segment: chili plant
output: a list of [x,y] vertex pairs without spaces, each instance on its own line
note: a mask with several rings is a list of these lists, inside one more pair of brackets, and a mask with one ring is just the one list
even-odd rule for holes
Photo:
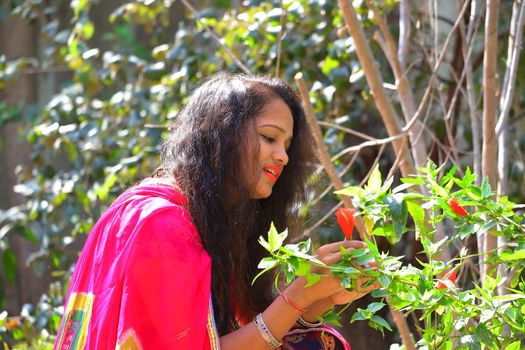
[[[371,293],[380,301],[372,303],[365,309],[358,309],[350,321],[367,320],[371,326],[383,332],[385,328],[391,330],[390,324],[375,313],[386,305],[407,315],[414,313],[421,336],[416,345],[422,349],[521,349],[525,344],[525,281],[523,277],[525,265],[525,232],[521,207],[502,196],[498,197],[485,178],[480,187],[475,184],[476,176],[468,168],[463,176],[457,177],[455,166],[443,175],[443,169],[430,162],[418,175],[401,179],[401,185],[393,188],[393,177],[383,181],[378,166],[374,169],[366,185],[362,187],[351,186],[335,193],[350,197],[356,210],[354,216],[362,219],[366,228],[366,249],[357,249],[349,252],[341,247],[342,261],[326,267],[311,251],[312,245],[309,240],[295,244],[284,244],[287,235],[286,231],[279,233],[272,225],[267,240],[261,236],[260,242],[271,255],[260,262],[261,273],[278,267],[288,283],[298,276],[304,276],[309,284],[316,283],[321,277],[312,270],[312,266],[324,267],[341,279],[341,284],[351,291],[377,282],[380,287]],[[395,256],[378,249],[378,237],[383,237],[394,246],[407,232],[414,232],[422,247],[421,258],[417,260],[417,266],[405,263],[402,256]],[[468,248],[467,241],[481,234],[497,235],[507,242],[499,252],[489,252],[481,259],[475,248]],[[481,262],[491,267],[485,279],[480,281],[478,267]],[[326,320],[337,323],[340,313],[332,312],[324,316]],[[445,237],[437,240],[436,233],[439,226],[447,231]],[[454,257],[446,261],[441,257],[446,250]],[[341,222],[348,226],[347,216]]]

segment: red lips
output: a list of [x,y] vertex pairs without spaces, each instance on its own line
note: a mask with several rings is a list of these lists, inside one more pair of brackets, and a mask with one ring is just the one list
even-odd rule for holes
[[277,180],[280,175],[282,171],[283,170],[279,167],[274,165],[268,165],[270,166],[265,166],[263,169],[264,174],[273,182],[277,181]]

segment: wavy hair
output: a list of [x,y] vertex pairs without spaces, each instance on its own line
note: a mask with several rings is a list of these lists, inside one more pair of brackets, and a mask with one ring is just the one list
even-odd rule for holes
[[[236,325],[235,313],[249,319],[266,308],[273,300],[272,276],[268,273],[252,285],[252,281],[257,272],[258,263],[266,254],[258,242],[258,236],[266,234],[272,221],[280,231],[288,226],[291,231],[297,222],[298,204],[305,199],[305,183],[316,162],[316,156],[312,146],[313,142],[300,101],[295,93],[286,83],[274,77],[237,75],[222,73],[211,78],[195,90],[178,116],[174,127],[162,145],[160,174],[174,177],[179,187],[188,200],[190,215],[201,237],[204,247],[212,259],[212,296],[215,320],[220,334],[226,334]],[[243,176],[243,166],[253,154],[258,159],[258,143],[255,131],[255,117],[261,113],[268,102],[278,97],[287,104],[293,117],[293,138],[288,151],[289,160],[268,198],[257,200],[249,199],[249,182]]]

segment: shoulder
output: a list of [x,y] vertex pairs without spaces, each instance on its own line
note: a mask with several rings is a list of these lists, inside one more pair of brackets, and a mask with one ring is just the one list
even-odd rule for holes
[[163,241],[167,243],[182,243],[191,244],[197,247],[202,247],[200,236],[192,221],[187,208],[187,201],[178,189],[162,184],[154,184],[150,183],[140,184],[128,190],[114,203],[115,211],[110,217],[117,220],[111,220],[120,227],[118,235],[122,235],[125,240],[141,243],[141,241]]

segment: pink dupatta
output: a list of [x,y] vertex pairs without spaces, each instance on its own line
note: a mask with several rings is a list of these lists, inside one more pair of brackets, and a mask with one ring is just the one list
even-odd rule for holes
[[156,179],[147,179],[139,185],[126,191],[107,210],[94,227],[87,240],[72,276],[63,317],[54,348],[59,350],[98,349],[219,349],[218,337],[213,318],[210,293],[211,277],[211,259],[204,249],[199,236],[186,209],[186,200],[174,187],[157,183]]

